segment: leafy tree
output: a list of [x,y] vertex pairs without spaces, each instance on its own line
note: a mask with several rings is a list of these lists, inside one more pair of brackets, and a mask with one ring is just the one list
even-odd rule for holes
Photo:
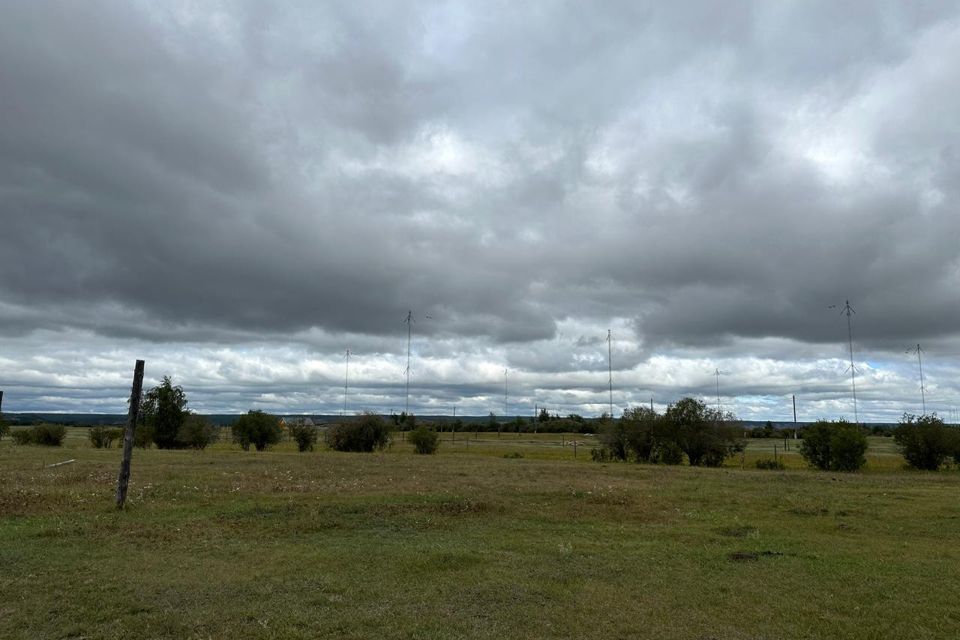
[[270,446],[279,442],[282,436],[279,418],[259,410],[252,410],[241,416],[234,423],[231,428],[234,442],[238,442],[244,451],[248,451],[251,445],[258,451],[263,451]]
[[542,407],[539,412],[538,417],[538,421],[542,423],[549,422],[551,418],[547,409]]
[[325,436],[326,442],[329,447],[337,451],[360,452],[371,452],[375,450],[381,450],[386,447],[390,439],[390,427],[378,414],[367,412],[360,415],[356,421],[352,422],[336,424],[327,429]]
[[726,458],[742,450],[744,445],[740,439],[740,432],[734,416],[708,407],[700,400],[687,397],[669,406],[664,417],[665,421],[676,435],[675,442],[687,456],[691,466],[720,466]]
[[800,452],[810,465],[822,470],[845,471],[858,471],[865,463],[865,454],[868,444],[865,436],[857,425],[841,420],[835,422],[819,420],[805,429]]
[[957,450],[957,430],[946,426],[936,414],[919,416],[904,413],[894,433],[894,438],[909,466],[922,470],[938,470],[950,455]]
[[316,427],[310,424],[306,424],[302,422],[297,422],[289,426],[289,431],[290,435],[296,443],[299,452],[313,451],[315,445],[318,437],[318,433]]
[[436,431],[425,426],[420,426],[408,434],[408,441],[414,445],[415,452],[418,454],[435,454],[439,446],[440,442],[439,437]]
[[173,385],[170,376],[164,376],[161,384],[148,391],[144,398],[142,408],[144,424],[150,429],[154,443],[161,449],[181,448],[185,446],[178,437],[188,415],[186,397],[182,387]]

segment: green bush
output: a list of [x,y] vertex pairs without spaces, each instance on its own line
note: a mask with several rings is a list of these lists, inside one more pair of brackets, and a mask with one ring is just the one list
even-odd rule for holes
[[408,433],[408,441],[414,445],[415,452],[418,454],[434,454],[438,450],[440,442],[437,432],[424,426],[421,426]]
[[766,458],[764,459],[759,459],[755,461],[755,466],[757,469],[770,470],[784,470],[785,468],[784,464],[780,461],[774,459]]
[[864,455],[867,449],[867,439],[858,426],[841,420],[835,422],[819,420],[806,428],[800,450],[801,454],[811,466],[822,470],[845,471],[858,471],[866,462]]
[[359,415],[356,421],[336,424],[326,430],[325,438],[327,445],[336,451],[355,452],[371,452],[375,450],[381,450],[388,445],[390,437],[390,428],[380,415],[370,413],[366,413]]
[[290,435],[296,443],[299,452],[313,451],[315,445],[318,438],[318,433],[315,426],[302,423],[294,423],[288,429]]
[[941,418],[934,415],[915,416],[905,413],[894,433],[894,438],[909,466],[921,470],[938,470],[951,454],[957,455],[957,430],[946,426]]
[[177,442],[179,446],[199,450],[205,449],[209,445],[217,441],[220,429],[205,417],[194,414],[188,414],[180,428],[177,435]]
[[244,451],[248,451],[251,445],[258,451],[263,451],[270,446],[279,442],[282,436],[282,431],[279,420],[276,416],[271,415],[259,410],[252,410],[239,418],[232,426],[233,440],[241,446]]
[[62,446],[62,443],[66,435],[66,429],[63,425],[47,424],[46,423],[23,429],[17,429],[12,432],[12,436],[15,443],[22,445],[26,444],[56,447]]
[[88,437],[93,447],[98,449],[105,448],[111,448],[114,441],[118,439],[122,433],[119,429],[110,428],[103,426],[93,426],[88,431]]
[[741,439],[741,430],[735,416],[708,407],[701,401],[690,397],[682,399],[668,407],[664,419],[675,437],[674,441],[687,456],[691,466],[705,466],[714,467],[721,466],[725,459],[743,450],[744,445]]

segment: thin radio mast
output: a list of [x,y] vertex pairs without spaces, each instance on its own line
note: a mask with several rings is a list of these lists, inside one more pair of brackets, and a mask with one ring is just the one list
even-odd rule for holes
[[[854,362],[854,355],[852,343],[852,325],[851,316],[856,313],[852,308],[848,299],[841,311],[841,315],[846,315],[848,327],[848,338],[850,357],[850,365],[852,392],[855,420],[855,424],[859,424],[856,394],[855,375],[856,370]],[[837,305],[831,305],[827,308],[837,308]]]
[[506,419],[508,414],[508,369],[504,369],[504,419]]
[[612,334],[610,329],[608,329],[607,341],[608,345],[608,380],[609,394],[610,420],[614,420],[613,405],[612,380]]
[[408,326],[407,356],[407,360],[405,372],[406,378],[406,389],[405,412],[409,417],[409,400],[410,378],[411,345],[412,329],[412,325],[414,322],[412,315],[412,310],[408,310],[408,314],[405,321]]
[[343,416],[347,416],[347,402],[348,392],[349,370],[349,366],[351,354],[350,348],[347,348],[345,352],[345,376],[344,397]]
[[915,348],[907,351],[907,353],[916,353],[918,361],[920,380],[920,387],[923,411],[923,415],[926,415],[925,402],[925,390],[922,366],[922,359],[921,355],[923,351],[919,343],[918,343]]
[[717,406],[718,413],[721,410],[721,406],[719,388],[719,378],[721,374],[720,370],[718,368],[715,370],[716,382]]

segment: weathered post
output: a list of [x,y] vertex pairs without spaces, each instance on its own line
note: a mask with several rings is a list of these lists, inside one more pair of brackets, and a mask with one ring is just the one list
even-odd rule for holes
[[2,413],[2,406],[3,396],[3,392],[4,391],[0,390],[0,413]]
[[121,510],[124,506],[127,493],[130,474],[131,459],[134,442],[134,435],[141,402],[142,386],[144,371],[144,360],[136,360],[132,389],[129,404],[128,419],[124,435],[122,460],[118,479],[116,495],[116,507]]

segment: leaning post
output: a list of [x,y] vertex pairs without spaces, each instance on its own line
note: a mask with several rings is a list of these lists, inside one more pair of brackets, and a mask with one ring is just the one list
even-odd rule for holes
[[134,435],[141,402],[142,386],[144,371],[144,360],[137,360],[136,362],[132,389],[129,404],[128,418],[123,441],[123,454],[117,483],[116,500],[116,509],[123,509],[127,493],[130,474],[132,452],[134,444]]

